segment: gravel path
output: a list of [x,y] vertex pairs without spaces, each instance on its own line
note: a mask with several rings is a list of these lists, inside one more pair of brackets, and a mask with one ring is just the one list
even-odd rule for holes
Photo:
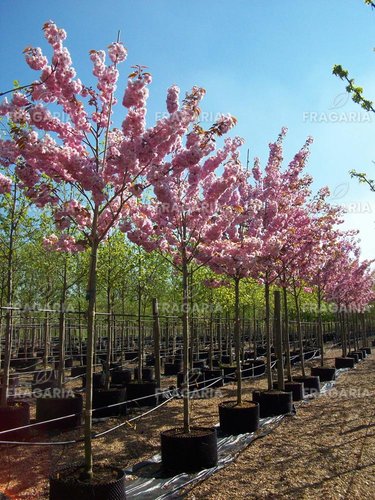
[[269,435],[256,441],[237,457],[235,462],[196,487],[187,494],[188,499],[289,499],[375,499],[375,356],[371,355],[367,360],[359,364],[355,369],[341,375],[331,392],[301,406],[294,417],[285,418],[279,426]]

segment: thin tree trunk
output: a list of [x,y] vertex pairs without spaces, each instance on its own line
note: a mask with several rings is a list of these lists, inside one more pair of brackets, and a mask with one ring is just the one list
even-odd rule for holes
[[237,385],[237,405],[241,405],[242,401],[242,385],[241,362],[241,349],[240,312],[239,301],[240,297],[239,286],[240,282],[240,278],[237,277],[234,279],[235,283],[235,319],[234,326],[235,348],[236,367]]
[[65,308],[67,285],[67,256],[64,260],[63,281],[62,288],[60,304],[59,319],[59,358],[58,381],[58,386],[61,391],[64,385],[65,355],[66,319]]
[[183,391],[184,424],[184,433],[190,433],[190,419],[189,396],[189,275],[187,259],[185,250],[183,250],[182,261],[182,316],[183,338],[183,372],[184,376]]
[[305,377],[306,375],[305,367],[304,352],[303,340],[301,324],[300,309],[299,299],[297,291],[295,285],[293,285],[293,294],[295,302],[296,312],[296,317],[297,331],[299,343],[300,357],[302,376]]
[[266,338],[266,362],[267,374],[268,390],[272,390],[273,386],[272,378],[271,355],[271,343],[270,320],[270,289],[267,276],[266,278],[265,289],[265,308],[266,316],[265,320]]
[[5,322],[5,342],[4,359],[1,396],[0,403],[0,407],[6,407],[8,395],[9,385],[10,365],[12,349],[13,311],[12,312],[13,292],[13,274],[14,252],[15,220],[15,213],[17,197],[17,185],[14,183],[14,187],[10,217],[10,222],[9,243],[7,259],[7,304],[8,308],[6,313]]
[[96,233],[98,214],[98,207],[96,207],[94,212],[91,247],[89,275],[88,280],[88,288],[87,292],[88,298],[88,307],[87,316],[88,320],[87,327],[87,356],[86,379],[86,394],[84,436],[85,460],[85,476],[90,479],[93,477],[92,429],[92,407],[93,385],[93,372],[94,350],[95,322],[96,291],[97,273],[98,249],[99,244]]
[[286,370],[287,380],[291,382],[292,381],[291,364],[290,354],[289,331],[289,313],[288,308],[287,291],[286,287],[283,287],[283,295],[284,317],[284,341],[286,357],[285,364]]

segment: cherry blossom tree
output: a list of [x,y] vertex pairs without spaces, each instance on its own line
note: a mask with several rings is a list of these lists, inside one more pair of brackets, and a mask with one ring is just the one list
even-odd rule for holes
[[[92,384],[98,249],[101,243],[121,221],[137,211],[144,190],[175,167],[165,158],[181,148],[182,139],[199,114],[199,103],[204,94],[204,89],[194,87],[178,108],[178,88],[174,85],[168,90],[167,99],[168,114],[146,129],[146,105],[152,78],[143,66],[136,66],[129,77],[122,101],[126,114],[120,129],[112,125],[113,108],[117,103],[115,92],[119,74],[118,65],[126,59],[127,51],[121,41],[110,43],[107,54],[101,50],[91,50],[90,55],[96,80],[96,88],[82,82],[77,76],[68,50],[65,46],[66,32],[50,20],[43,27],[45,37],[53,52],[50,61],[39,48],[27,47],[24,52],[27,64],[41,75],[31,84],[17,89],[0,104],[0,116],[6,116],[13,124],[10,137],[0,140],[0,163],[6,169],[14,167],[25,196],[38,207],[52,206],[56,225],[61,235],[46,235],[45,243],[48,248],[76,252],[89,248],[90,260],[87,288],[88,306],[86,397],[85,416],[85,474],[91,479],[93,461],[91,440],[92,418]],[[180,155],[195,159],[199,146],[190,143]],[[5,193],[11,189],[11,178],[3,174],[0,179],[0,192]],[[66,231],[73,226],[80,234],[79,240]],[[72,194],[68,201],[64,196],[67,185]],[[219,125],[226,128],[232,123],[229,119]],[[60,109],[58,117],[54,109]]]
[[[223,146],[215,151],[215,139],[229,131],[235,125],[235,120],[230,116],[222,116],[207,132],[198,125],[187,137],[186,145],[175,151],[170,162],[153,177],[154,196],[148,205],[144,204],[139,211],[123,228],[128,234],[129,239],[149,251],[156,249],[168,258],[179,272],[182,279],[182,292],[181,309],[184,348],[183,359],[184,385],[183,390],[184,412],[184,432],[188,433],[190,429],[189,394],[189,352],[190,340],[189,323],[190,303],[189,298],[190,278],[199,267],[209,262],[213,255],[214,242],[219,240],[232,223],[239,209],[239,188],[245,181],[246,176],[238,157],[238,149],[242,142],[239,138],[226,138]],[[222,175],[217,175],[220,166],[224,167]]]
[[256,235],[262,240],[262,247],[253,272],[253,276],[263,281],[265,289],[267,366],[268,388],[272,390],[271,353],[270,295],[270,286],[279,278],[283,268],[279,266],[280,258],[284,258],[284,265],[295,257],[296,253],[292,251],[296,233],[304,228],[307,222],[307,217],[303,208],[310,193],[311,176],[303,173],[309,154],[309,149],[312,139],[308,138],[304,145],[296,154],[285,170],[282,170],[283,154],[282,144],[287,131],[284,127],[276,142],[269,145],[270,150],[267,164],[262,174],[258,158],[254,161],[253,176],[255,180],[254,197],[261,201],[262,208],[259,212],[259,216],[248,221],[248,235]]

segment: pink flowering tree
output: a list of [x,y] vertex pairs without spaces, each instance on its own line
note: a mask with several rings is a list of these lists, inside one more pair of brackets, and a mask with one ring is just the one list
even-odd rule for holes
[[[50,61],[39,48],[25,48],[26,61],[30,68],[40,72],[39,78],[30,85],[8,92],[12,97],[0,103],[0,116],[6,116],[13,124],[10,137],[0,140],[0,163],[6,169],[14,167],[24,193],[37,207],[51,206],[59,235],[46,235],[45,243],[48,248],[74,252],[90,248],[90,261],[87,288],[88,306],[86,399],[85,412],[85,473],[88,478],[92,477],[93,458],[91,441],[92,423],[92,387],[98,248],[111,232],[122,220],[133,216],[138,210],[144,190],[154,182],[160,190],[163,177],[176,166],[165,160],[176,151],[190,161],[198,155],[199,146],[189,143],[181,154],[181,140],[199,113],[198,105],[205,92],[196,86],[178,108],[178,89],[175,85],[169,89],[167,99],[168,114],[151,127],[146,129],[146,104],[151,75],[138,65],[129,76],[122,102],[126,112],[120,129],[112,126],[113,107],[117,104],[115,93],[119,74],[118,65],[126,59],[127,51],[121,42],[111,43],[107,54],[101,50],[91,50],[90,55],[97,88],[85,84],[77,77],[68,49],[63,45],[67,34],[52,22],[47,22],[43,27],[45,37],[53,52]],[[0,179],[1,192],[9,192],[12,180],[3,174]],[[78,239],[67,232],[72,226],[81,235]],[[220,126],[225,127],[229,124],[225,121]],[[59,116],[55,113],[56,108],[60,110]],[[72,193],[66,200],[66,192]]]
[[336,281],[337,277],[337,273],[341,273],[340,267],[347,258],[350,253],[356,251],[354,236],[358,233],[355,231],[344,231],[340,230],[340,225],[343,221],[342,215],[343,211],[341,207],[331,205],[327,202],[327,198],[330,194],[328,188],[322,188],[308,206],[311,215],[313,235],[313,243],[312,250],[309,255],[309,269],[305,277],[309,284],[313,286],[316,291],[316,295],[318,319],[318,332],[320,352],[320,360],[321,366],[324,366],[324,348],[322,318],[322,307],[323,301],[327,300],[327,292],[332,283]]
[[[370,261],[366,260],[361,262],[359,259],[359,250],[350,255],[342,253],[336,257],[334,268],[336,270],[335,279],[331,281],[326,290],[327,300],[335,303],[338,311],[341,316],[342,342],[342,354],[345,358],[350,343],[349,333],[349,322],[350,314],[363,312],[368,305],[375,299],[374,284],[375,286],[375,277],[371,267],[374,261]],[[358,343],[356,332],[354,332],[354,343]],[[346,272],[342,272],[344,268]]]
[[[231,116],[222,116],[207,132],[197,126],[187,137],[186,144],[172,155],[170,165],[166,165],[153,177],[154,194],[149,203],[142,206],[140,210],[123,229],[128,232],[129,239],[149,251],[157,249],[168,259],[180,273],[182,280],[182,289],[181,310],[184,349],[183,358],[184,385],[183,390],[184,416],[184,432],[190,432],[189,393],[189,349],[190,343],[189,320],[190,305],[189,296],[190,281],[193,273],[212,258],[214,250],[214,243],[219,240],[231,224],[239,208],[239,187],[246,179],[238,157],[237,149],[243,142],[237,138],[226,138],[223,147],[215,149],[215,139],[229,131],[236,122]],[[220,167],[224,168],[222,175],[218,175],[217,171]]]
[[248,235],[255,235],[261,239],[262,247],[253,270],[253,276],[263,281],[265,289],[266,329],[267,367],[268,387],[270,391],[273,387],[271,365],[271,335],[270,312],[270,287],[281,275],[283,268],[280,264],[280,259],[284,259],[284,265],[291,262],[296,254],[291,252],[296,235],[306,224],[306,215],[303,208],[310,193],[311,177],[303,173],[309,154],[309,147],[312,141],[309,137],[304,145],[296,154],[285,170],[282,170],[283,154],[282,144],[287,130],[283,128],[276,142],[269,145],[270,150],[267,164],[262,174],[258,158],[256,159],[253,169],[253,176],[255,180],[254,191],[254,197],[261,201],[262,206],[258,217],[248,221]]
[[[242,405],[241,347],[240,328],[240,283],[242,279],[250,277],[255,267],[255,260],[260,253],[262,240],[254,234],[249,234],[247,230],[248,220],[257,218],[259,210],[263,207],[261,201],[254,198],[253,190],[249,183],[239,185],[238,194],[239,198],[236,202],[236,207],[237,215],[222,237],[211,244],[212,257],[207,259],[208,265],[215,273],[223,275],[232,280],[234,287],[234,331],[237,385],[237,405]],[[202,253],[203,259],[206,256]]]

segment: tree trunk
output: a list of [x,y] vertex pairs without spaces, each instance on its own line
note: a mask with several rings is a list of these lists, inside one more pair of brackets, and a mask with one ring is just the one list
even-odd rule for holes
[[67,286],[67,256],[64,260],[63,281],[62,288],[60,304],[59,319],[59,358],[58,381],[58,386],[61,391],[64,385],[65,355],[66,319],[65,309]]
[[270,296],[269,283],[266,277],[265,290],[265,308],[266,316],[265,320],[266,338],[266,362],[267,374],[268,390],[272,390],[273,386],[272,378],[271,355],[271,345],[270,322]]
[[275,327],[275,333],[274,337],[276,342],[277,358],[278,389],[283,391],[285,389],[284,380],[283,357],[283,343],[282,334],[281,311],[281,296],[280,291],[274,291],[274,313],[275,319],[274,323]]
[[5,340],[4,359],[1,396],[0,403],[0,407],[6,407],[7,403],[9,384],[10,365],[12,349],[13,311],[12,312],[13,292],[13,275],[14,253],[14,239],[16,226],[15,223],[15,213],[17,197],[17,185],[14,183],[14,187],[10,217],[9,245],[7,259],[7,293],[6,298],[8,307],[5,318]]
[[96,229],[98,216],[98,208],[96,207],[94,213],[90,259],[87,296],[88,296],[87,327],[87,356],[86,379],[86,394],[84,435],[85,459],[85,475],[89,480],[93,475],[92,433],[92,407],[93,385],[93,372],[94,350],[95,324],[96,289],[97,273],[98,249],[99,244],[96,233]]
[[287,291],[286,287],[283,287],[283,295],[284,317],[284,341],[286,357],[286,363],[285,361],[287,380],[291,382],[292,381],[291,364],[290,354],[289,331],[289,319],[288,310]]
[[159,317],[158,302],[156,298],[152,298],[153,320],[154,318],[153,327],[154,354],[155,358],[155,378],[157,383],[157,387],[160,388],[161,384],[161,379],[160,356],[160,326]]
[[302,376],[305,377],[306,375],[305,368],[304,355],[304,351],[303,340],[301,324],[300,309],[299,299],[297,291],[295,286],[293,286],[293,294],[295,302],[296,312],[296,318],[297,330],[299,345],[300,353],[300,357]]
[[242,400],[242,385],[241,362],[241,347],[240,324],[240,309],[239,304],[240,294],[239,290],[240,278],[234,278],[235,284],[235,319],[234,326],[235,348],[236,367],[237,385],[237,404],[241,406]]
[[187,252],[183,251],[182,260],[182,317],[183,339],[183,373],[184,377],[183,390],[184,425],[184,433],[190,433],[190,419],[189,396],[189,322],[189,274],[186,253]]

